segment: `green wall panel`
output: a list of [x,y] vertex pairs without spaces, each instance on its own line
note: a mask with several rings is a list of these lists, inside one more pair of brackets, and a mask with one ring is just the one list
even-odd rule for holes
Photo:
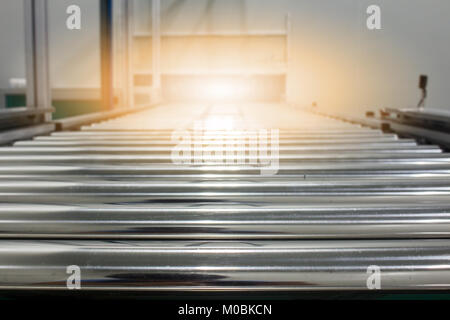
[[26,106],[26,96],[21,94],[13,94],[9,95],[5,95],[5,107],[7,108],[22,107]]
[[[53,100],[52,103],[55,110],[53,114],[53,119],[58,119],[70,117],[90,113],[103,111],[102,110],[101,100]],[[26,99],[25,95],[5,95],[5,104],[6,108],[22,107],[26,105]]]
[[103,111],[102,110],[101,100],[56,100],[52,102],[56,112],[53,113],[53,119],[58,119],[70,117],[90,113]]

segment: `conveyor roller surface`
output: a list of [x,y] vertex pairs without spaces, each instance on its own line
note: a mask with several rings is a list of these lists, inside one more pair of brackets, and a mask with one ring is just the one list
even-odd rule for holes
[[[450,290],[450,155],[433,146],[420,146],[414,141],[276,104],[252,104],[196,105],[168,104],[93,125],[71,132],[58,132],[0,149],[0,290],[67,290],[68,267],[77,266],[81,271],[81,289],[86,290],[150,290],[154,291],[241,290],[270,291],[299,290],[368,290],[368,278],[375,269],[381,273],[381,290]],[[178,162],[173,159],[182,136],[188,134],[189,156]],[[211,149],[217,157],[210,157]]]

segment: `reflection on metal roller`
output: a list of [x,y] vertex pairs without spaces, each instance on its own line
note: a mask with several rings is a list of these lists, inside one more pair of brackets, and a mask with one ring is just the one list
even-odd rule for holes
[[[295,109],[291,106],[262,104],[192,105],[167,104],[84,127],[79,131],[54,133],[0,149],[0,289],[26,290],[31,289],[67,290],[68,266],[78,266],[81,273],[81,288],[85,290],[153,290],[157,291],[232,290],[275,291],[298,290],[368,290],[369,271],[375,266],[380,273],[381,290],[450,289],[450,156],[435,146],[420,146],[414,141]],[[270,153],[270,146],[252,143],[247,134],[276,129],[278,148],[276,173],[264,175],[261,169]],[[189,133],[189,162],[180,164],[173,161],[174,131]],[[209,160],[195,147],[207,148],[223,156],[223,162]],[[199,121],[207,127],[207,131],[197,131],[196,125]],[[237,153],[247,161],[230,162]],[[225,128],[221,127],[220,118],[227,119]],[[234,140],[234,146],[222,142]]]

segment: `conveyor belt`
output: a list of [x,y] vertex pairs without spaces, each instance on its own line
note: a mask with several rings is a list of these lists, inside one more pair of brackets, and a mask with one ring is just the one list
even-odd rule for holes
[[[285,105],[166,105],[85,127],[75,132],[58,132],[0,149],[0,289],[67,289],[67,266],[80,266],[82,290],[106,290],[368,290],[367,280],[374,265],[381,271],[381,290],[450,289],[450,156],[434,146],[418,146],[415,141],[296,110]],[[234,154],[254,155],[260,148],[249,144],[245,134],[260,129],[279,129],[279,166],[273,175],[262,174],[260,163],[202,162],[197,153],[190,164],[175,164],[171,155],[176,143],[171,133],[176,130],[190,133],[197,146],[218,146],[228,160],[233,160]],[[236,146],[220,146],[224,137],[237,141]],[[198,120],[208,127],[205,135],[197,130]],[[271,153],[254,160],[273,160]]]

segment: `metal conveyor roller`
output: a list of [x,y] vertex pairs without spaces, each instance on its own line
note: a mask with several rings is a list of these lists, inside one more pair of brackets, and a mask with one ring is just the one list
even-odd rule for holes
[[[81,289],[90,290],[367,290],[368,270],[375,265],[381,270],[381,290],[450,289],[450,156],[434,146],[418,146],[415,141],[304,112],[284,105],[230,105],[165,105],[85,127],[80,131],[55,133],[0,149],[0,289],[66,289],[67,267],[75,265],[81,269]],[[174,130],[190,133],[193,146],[211,147],[224,153],[224,163],[217,163],[193,152],[190,164],[178,164],[173,162]],[[278,129],[278,159],[272,159],[268,145],[261,156],[259,147],[252,146],[244,134],[263,129]],[[275,174],[265,175],[261,170],[266,160],[276,160],[277,168]],[[206,125],[207,131],[201,133],[195,128],[199,121]],[[240,153],[248,162],[230,163]],[[233,146],[222,145],[222,139],[236,142]]]

